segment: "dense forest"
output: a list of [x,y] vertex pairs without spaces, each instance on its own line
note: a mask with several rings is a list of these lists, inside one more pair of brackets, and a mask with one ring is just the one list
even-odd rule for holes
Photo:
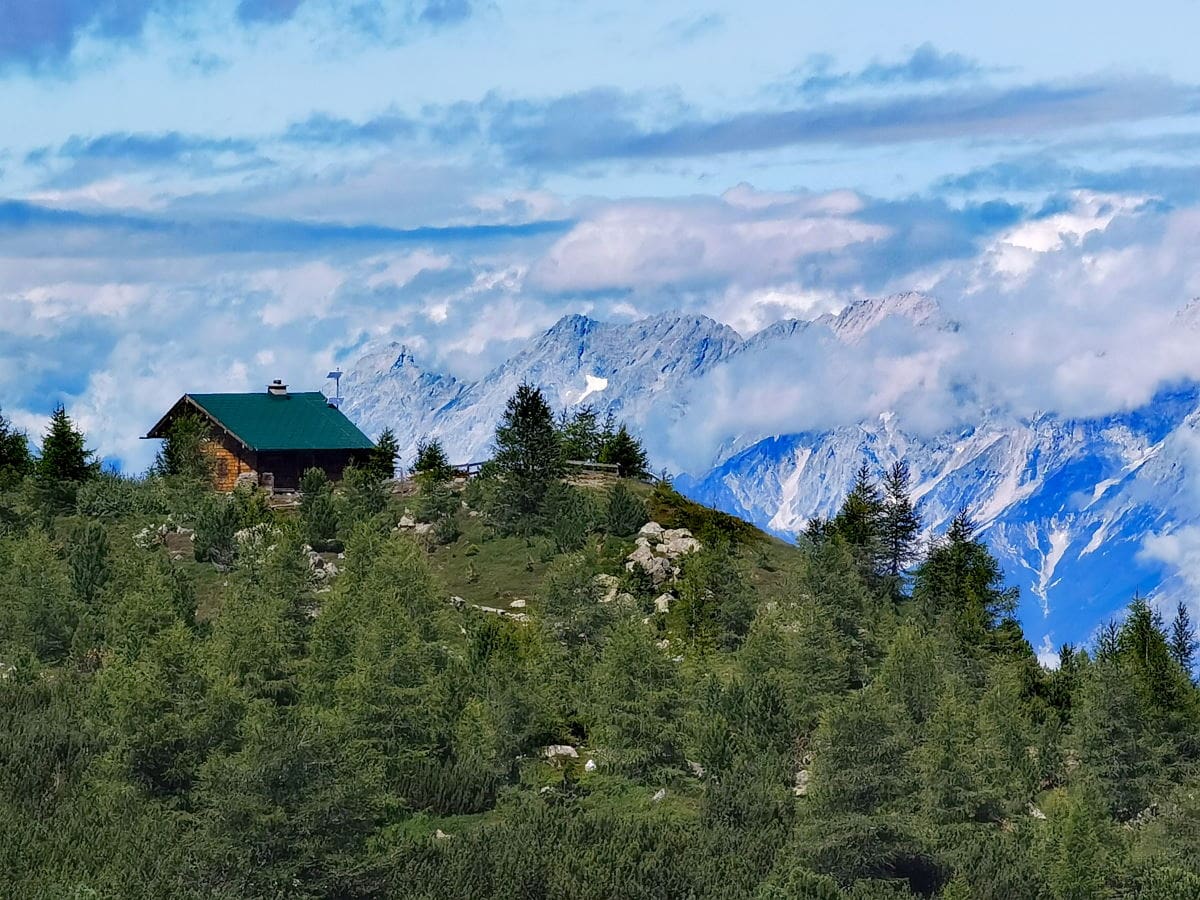
[[[1166,617],[1139,597],[1087,647],[1062,647],[1057,669],[1042,668],[1013,616],[1017,598],[966,515],[930,540],[913,508],[905,466],[877,474],[864,467],[839,513],[790,546],[677,494],[666,479],[652,479],[636,436],[587,410],[557,418],[537,389],[522,386],[497,425],[495,457],[477,478],[457,479],[436,439],[422,443],[407,479],[392,481],[396,442],[386,435],[374,460],[334,486],[317,469],[306,473],[299,497],[284,502],[243,486],[229,496],[208,490],[202,427],[181,421],[148,474],[133,479],[101,470],[69,415],[58,409],[38,451],[0,418],[0,896],[18,898],[904,898],[1200,898],[1200,694],[1192,681],[1196,633],[1183,606]],[[618,464],[623,479],[579,478],[571,459]]]

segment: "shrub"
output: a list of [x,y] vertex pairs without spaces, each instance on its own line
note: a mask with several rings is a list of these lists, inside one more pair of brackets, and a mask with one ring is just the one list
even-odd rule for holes
[[216,494],[209,494],[200,505],[194,521],[194,553],[196,561],[213,563],[219,566],[232,566],[236,554],[236,540],[235,535],[239,528],[238,510],[230,498]]
[[83,517],[99,519],[114,519],[134,515],[160,516],[169,513],[167,493],[161,480],[157,478],[136,479],[126,478],[110,472],[105,472],[79,486],[76,496],[76,513]]

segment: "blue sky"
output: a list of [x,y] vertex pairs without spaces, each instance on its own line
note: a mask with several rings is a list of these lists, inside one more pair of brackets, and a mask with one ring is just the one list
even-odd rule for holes
[[920,287],[978,317],[980,336],[1025,335],[1021,353],[971,355],[1015,407],[1092,413],[1136,403],[1195,363],[1172,354],[1133,373],[1087,362],[1121,357],[1130,333],[1141,343],[1200,289],[1193,257],[1200,152],[1200,2],[1124,4],[1007,2],[965,11],[961,3],[889,4],[533,2],[310,0],[0,0],[0,382],[0,407],[36,435],[53,404],[65,401],[105,456],[137,469],[150,452],[137,438],[183,390],[251,389],[276,376],[308,388],[375,339],[405,340],[429,366],[475,378],[566,312],[621,319],[672,309],[708,313],[747,333],[785,316],[815,316],[863,295]]

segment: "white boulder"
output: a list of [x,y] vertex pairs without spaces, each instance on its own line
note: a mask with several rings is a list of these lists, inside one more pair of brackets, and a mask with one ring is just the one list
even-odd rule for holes
[[650,521],[645,524],[639,529],[638,536],[650,540],[657,541],[661,540],[664,532],[663,526],[656,522]]

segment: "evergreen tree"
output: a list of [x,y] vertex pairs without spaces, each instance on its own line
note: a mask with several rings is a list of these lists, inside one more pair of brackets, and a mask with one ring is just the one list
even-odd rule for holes
[[675,665],[653,643],[649,632],[638,621],[626,621],[616,627],[592,673],[589,695],[588,715],[598,756],[617,771],[633,776],[649,776],[659,767],[679,762],[680,735],[677,720],[680,687]]
[[617,465],[619,476],[629,478],[641,478],[646,476],[649,471],[647,455],[639,440],[631,435],[623,422],[611,437],[606,439],[599,453],[599,462]]
[[423,477],[428,481],[439,483],[449,481],[454,473],[452,469],[440,440],[436,438],[424,438],[418,441],[414,463],[412,469],[414,476]]
[[885,476],[883,509],[880,524],[880,532],[884,550],[884,564],[885,574],[897,579],[915,559],[921,522],[914,510],[910,495],[910,472],[906,462],[896,462]]
[[916,572],[913,593],[918,609],[931,620],[948,615],[964,644],[982,648],[993,638],[1004,621],[1010,618],[1016,609],[1018,597],[1017,589],[1005,587],[1001,568],[984,543],[975,536],[975,526],[963,511],[954,518],[943,541],[934,547]]
[[338,518],[349,524],[371,521],[387,510],[389,493],[383,476],[378,468],[369,466],[360,467],[351,465],[344,470],[341,484],[342,514]]
[[93,459],[94,453],[86,448],[84,435],[74,425],[63,406],[59,404],[52,415],[49,428],[43,440],[40,457],[36,465],[36,475],[39,485],[53,503],[69,505],[73,500],[76,487],[96,474],[98,466]]
[[399,446],[394,431],[388,426],[380,433],[370,454],[366,468],[380,479],[387,480],[395,478],[395,471],[399,458]]
[[227,567],[233,564],[237,548],[235,535],[241,526],[238,510],[229,497],[213,493],[204,498],[199,505],[194,521],[193,550],[195,559],[199,562],[210,562],[220,567]]
[[885,552],[882,529],[884,510],[883,497],[868,465],[865,461],[857,471],[854,484],[838,513],[830,523],[830,527],[839,534],[854,551],[865,573],[876,574],[881,570]]
[[496,429],[494,467],[498,482],[495,500],[495,517],[500,525],[509,531],[530,532],[536,528],[547,491],[559,478],[562,472],[561,451],[552,413],[540,389],[528,384],[521,384],[508,402],[501,420]]
[[7,489],[33,471],[33,461],[25,433],[14,429],[11,423],[0,413],[0,490]]
[[159,475],[201,479],[209,478],[212,471],[212,460],[204,448],[210,437],[210,427],[207,421],[198,414],[189,412],[179,416],[170,425],[166,437],[156,457],[152,471]]
[[591,404],[581,407],[569,416],[564,409],[560,419],[559,429],[564,460],[596,461],[601,450],[601,441],[600,426],[596,412]]
[[1149,701],[1143,686],[1125,670],[1116,659],[1105,659],[1091,666],[1083,680],[1072,718],[1074,750],[1079,759],[1079,768],[1074,777],[1096,797],[1102,798],[1110,814],[1119,820],[1126,821],[1139,813],[1147,804],[1156,776],[1160,748],[1149,727],[1148,717]]
[[1187,607],[1183,602],[1179,602],[1170,629],[1170,652],[1172,657],[1176,662],[1190,678],[1194,677],[1195,659],[1198,643],[1195,630]]
[[92,606],[96,601],[109,576],[109,544],[106,529],[95,521],[85,523],[75,529],[66,549],[71,582],[77,598],[87,606]]
[[1143,598],[1137,595],[1131,603],[1125,620],[1120,629],[1117,640],[1118,653],[1128,669],[1140,680],[1151,703],[1159,713],[1168,714],[1182,705],[1186,693],[1190,693],[1190,683],[1185,682],[1165,633],[1161,617]]
[[605,527],[609,534],[622,537],[633,535],[648,521],[648,514],[644,503],[628,489],[624,482],[619,481],[610,489],[605,516]]
[[300,505],[300,515],[304,530],[305,537],[309,545],[318,550],[327,546],[336,537],[338,528],[337,511],[332,492],[332,487],[324,471],[319,468],[310,468],[302,474],[300,485],[301,498]]
[[561,553],[572,552],[581,549],[595,522],[595,514],[588,497],[580,490],[564,483],[555,483],[547,490],[542,514],[546,524],[546,529],[554,541],[556,550]]

